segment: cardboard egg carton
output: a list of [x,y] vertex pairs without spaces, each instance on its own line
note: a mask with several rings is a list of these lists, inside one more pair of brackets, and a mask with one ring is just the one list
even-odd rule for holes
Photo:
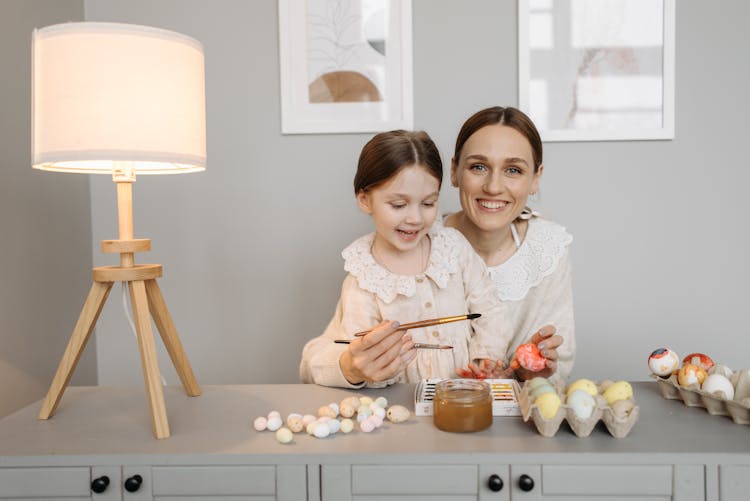
[[559,429],[563,421],[567,422],[574,434],[579,437],[587,437],[592,433],[598,422],[602,421],[609,432],[613,437],[620,438],[627,436],[639,417],[639,408],[632,399],[628,399],[633,404],[632,409],[623,416],[618,416],[601,395],[595,396],[596,405],[590,417],[585,419],[579,418],[569,406],[565,404],[565,389],[555,386],[562,403],[555,416],[549,419],[544,418],[541,414],[539,409],[531,400],[529,393],[529,386],[525,384],[519,395],[519,401],[522,417],[525,422],[531,420],[540,434],[546,437],[553,437]]
[[730,416],[733,421],[738,424],[750,425],[750,370],[746,369],[738,372],[736,381],[732,381],[735,387],[735,398],[731,400],[725,399],[723,394],[713,394],[700,389],[699,385],[682,386],[678,383],[677,375],[673,374],[668,378],[664,378],[651,374],[657,383],[662,396],[667,399],[682,400],[687,407],[701,407],[706,409],[709,414],[713,415]]

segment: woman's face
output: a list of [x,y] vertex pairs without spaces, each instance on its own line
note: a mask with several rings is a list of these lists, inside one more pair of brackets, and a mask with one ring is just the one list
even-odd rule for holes
[[458,159],[453,158],[451,170],[451,183],[459,188],[460,202],[466,216],[478,229],[489,232],[503,229],[518,217],[526,205],[528,195],[537,191],[542,172],[542,165],[535,174],[531,147],[527,139],[516,129],[500,124],[483,127],[470,136],[464,144]]

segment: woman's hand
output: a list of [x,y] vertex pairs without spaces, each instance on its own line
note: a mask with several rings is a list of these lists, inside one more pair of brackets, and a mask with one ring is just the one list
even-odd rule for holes
[[556,335],[556,328],[552,325],[546,325],[541,328],[530,338],[529,343],[535,344],[539,348],[542,355],[546,360],[545,368],[537,372],[532,372],[520,366],[516,367],[515,359],[510,366],[515,368],[515,374],[517,379],[521,381],[525,381],[535,377],[548,377],[556,372],[558,355],[557,348],[563,343],[563,337]]
[[478,359],[475,363],[471,363],[467,368],[456,368],[456,374],[460,377],[474,379],[507,379],[513,377],[513,370],[505,367],[505,362],[501,360],[483,359]]
[[348,350],[343,352],[339,359],[339,363],[343,374],[350,383],[357,384],[364,382],[378,382],[392,378],[401,372],[416,357],[416,350],[410,334],[398,330],[399,323],[385,320],[365,336],[354,338],[348,346]]

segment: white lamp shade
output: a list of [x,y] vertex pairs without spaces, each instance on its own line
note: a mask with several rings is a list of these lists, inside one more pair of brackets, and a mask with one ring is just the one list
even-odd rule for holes
[[82,22],[54,25],[34,31],[32,39],[32,166],[38,169],[65,172],[112,173],[115,162],[129,162],[138,174],[161,174],[202,171],[206,166],[204,57],[202,45],[190,37],[166,30],[127,24]]

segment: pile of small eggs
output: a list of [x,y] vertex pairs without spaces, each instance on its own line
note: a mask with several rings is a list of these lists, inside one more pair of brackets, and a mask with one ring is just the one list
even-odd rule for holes
[[[532,418],[540,433],[546,436],[553,436],[565,418],[577,436],[587,436],[592,430],[599,419],[603,419],[612,436],[621,437],[628,433],[638,416],[633,397],[632,386],[626,381],[614,381],[606,380],[598,385],[592,380],[583,378],[575,381],[560,392],[547,378],[537,377],[525,383],[520,398],[524,420]],[[532,406],[538,410],[538,414],[532,412]]]
[[270,431],[275,432],[277,441],[285,444],[291,442],[295,433],[300,433],[304,431],[309,435],[319,438],[325,438],[340,432],[347,434],[353,431],[356,424],[361,432],[368,433],[381,427],[385,419],[393,423],[400,423],[409,419],[410,411],[402,405],[391,405],[389,408],[387,398],[381,396],[374,399],[367,396],[351,396],[345,398],[339,403],[334,402],[320,407],[315,415],[311,414],[289,413],[284,424],[279,412],[274,410],[263,416],[255,418],[253,425],[256,431]]

